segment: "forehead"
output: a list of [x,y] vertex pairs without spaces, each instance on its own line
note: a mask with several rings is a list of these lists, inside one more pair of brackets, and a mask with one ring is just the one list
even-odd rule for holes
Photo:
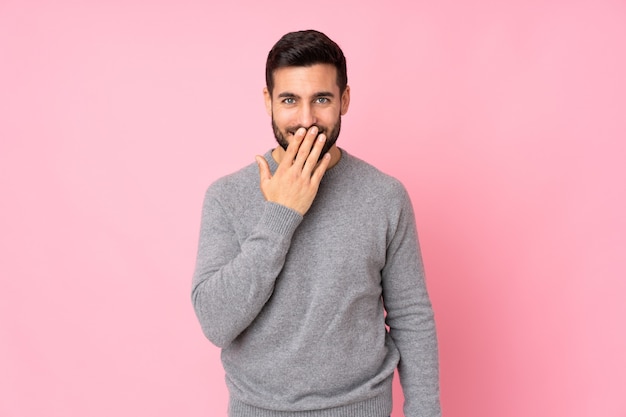
[[312,95],[320,91],[339,91],[337,84],[337,70],[332,64],[315,64],[311,66],[296,66],[284,67],[276,69],[273,74],[274,82],[274,89],[273,93],[278,94],[288,92],[303,96]]

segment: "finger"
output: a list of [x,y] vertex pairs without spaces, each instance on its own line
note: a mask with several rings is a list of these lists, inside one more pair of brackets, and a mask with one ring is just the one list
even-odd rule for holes
[[315,142],[315,138],[317,137],[319,130],[317,126],[313,126],[309,128],[307,133],[299,147],[295,162],[300,166],[304,165]]
[[261,156],[257,155],[255,158],[256,161],[259,169],[259,173],[260,181],[263,182],[264,180],[268,180],[272,178],[271,173],[269,166],[269,165],[265,159]]
[[305,128],[300,128],[294,133],[293,137],[286,150],[285,155],[281,163],[285,163],[291,166],[296,157],[301,146],[302,141],[305,136],[307,132]]
[[328,151],[322,158],[319,163],[316,167],[311,177],[312,182],[318,186],[323,176],[328,168],[331,160],[331,156]]
[[308,156],[305,164],[303,168],[303,172],[310,175],[313,171],[318,163],[320,155],[323,149],[326,139],[326,135],[322,133],[318,135],[310,152]]

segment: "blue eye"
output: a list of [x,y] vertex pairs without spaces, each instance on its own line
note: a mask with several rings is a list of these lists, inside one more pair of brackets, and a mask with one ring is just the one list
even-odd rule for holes
[[316,102],[320,104],[325,104],[329,103],[330,100],[328,98],[324,97],[320,97],[316,99]]
[[295,103],[295,99],[290,97],[286,98],[283,101],[284,104],[293,104]]

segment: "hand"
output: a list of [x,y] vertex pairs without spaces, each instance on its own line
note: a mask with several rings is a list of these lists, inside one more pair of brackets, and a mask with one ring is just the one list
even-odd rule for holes
[[316,195],[322,178],[330,162],[330,154],[328,153],[318,162],[326,137],[323,133],[317,136],[318,128],[313,125],[307,132],[305,128],[301,128],[297,131],[282,158],[274,175],[272,176],[267,162],[262,156],[257,156],[256,160],[259,167],[260,181],[260,188],[266,200],[286,206],[304,215],[309,209]]

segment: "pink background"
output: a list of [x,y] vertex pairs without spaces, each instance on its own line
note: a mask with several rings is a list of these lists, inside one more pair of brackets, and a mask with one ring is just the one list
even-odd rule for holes
[[[353,102],[343,124],[340,146],[403,180],[414,202],[440,340],[442,404],[445,416],[517,417],[528,416],[626,416],[626,7],[625,1],[347,1],[292,2],[110,1],[3,1],[0,5],[0,416],[225,416],[227,397],[218,350],[205,340],[193,313],[189,296],[203,193],[211,181],[248,163],[275,144],[262,100],[264,60],[269,48],[286,31],[313,27],[326,32],[345,49]],[[401,416],[402,393],[396,389],[394,417]]]

